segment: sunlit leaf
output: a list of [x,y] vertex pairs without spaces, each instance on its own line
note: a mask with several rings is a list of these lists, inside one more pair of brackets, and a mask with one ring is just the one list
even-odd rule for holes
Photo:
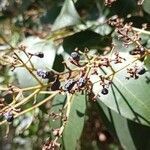
[[53,30],[55,30],[68,26],[74,25],[80,23],[80,17],[77,12],[73,2],[72,0],[65,0],[64,4],[59,15],[56,19],[53,25]]
[[[140,124],[149,125],[150,125],[150,95],[149,88],[150,90],[150,85],[147,81],[147,77],[148,79],[150,77],[150,73],[146,72],[144,75],[140,75],[138,79],[126,79],[127,75],[128,76],[127,72],[127,68],[133,67],[136,63],[131,63],[134,59],[129,54],[125,53],[120,53],[122,54],[121,56],[126,58],[126,61],[122,64],[116,64],[112,65],[115,70],[118,70],[124,67],[124,69],[123,69],[116,73],[114,77],[113,78],[113,82],[111,86],[108,88],[109,92],[106,96],[101,93],[102,87],[97,82],[94,86],[94,91],[100,94],[99,101],[103,102],[104,104],[121,115],[134,121]],[[104,69],[103,67],[103,71],[108,74],[111,74],[112,72],[111,70],[105,67]],[[137,60],[136,64],[141,67],[142,63],[138,61]],[[93,80],[97,80],[98,81],[99,79],[93,76]],[[127,67],[125,67],[127,64],[131,64]]]

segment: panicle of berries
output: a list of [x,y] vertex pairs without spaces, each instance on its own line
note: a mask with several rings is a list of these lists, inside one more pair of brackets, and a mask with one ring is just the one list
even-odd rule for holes
[[126,60],[126,59],[120,56],[119,53],[120,52],[115,52],[114,56],[115,54],[115,58],[110,60],[112,61],[116,64],[121,63]]
[[4,112],[4,116],[7,121],[8,122],[12,122],[14,120],[14,116],[12,112],[10,111],[5,113]]
[[102,87],[101,94],[106,95],[107,95],[109,91],[108,90],[108,89],[110,85],[111,83],[112,85],[112,81],[108,79],[101,75],[99,76],[100,78],[100,84]]
[[73,79],[68,79],[70,80],[66,81],[63,87],[63,91],[74,92],[72,90],[77,81],[76,81]]
[[134,67],[128,68],[127,67],[127,72],[129,75],[130,76],[126,77],[126,79],[135,78],[133,79],[138,79],[139,77],[139,75],[143,75],[146,71],[146,69],[145,68],[141,66],[139,68],[136,64]]
[[136,48],[130,51],[129,52],[130,55],[138,55],[143,56],[145,53],[145,48],[142,46],[137,46]]
[[49,79],[49,82],[53,82],[55,79],[55,73],[52,71],[48,71],[40,69],[37,70],[37,75],[42,78],[45,79]]
[[112,26],[116,27],[115,30],[118,34],[118,38],[122,40],[123,41],[125,46],[129,46],[128,45],[133,43],[137,41],[140,41],[140,37],[138,33],[133,30],[132,26],[132,22],[128,23],[125,23],[124,25],[124,20],[120,18],[116,15],[114,16],[107,20],[109,21],[106,22]]

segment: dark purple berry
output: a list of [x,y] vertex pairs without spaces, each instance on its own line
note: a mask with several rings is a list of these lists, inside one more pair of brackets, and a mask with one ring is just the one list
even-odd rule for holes
[[53,71],[49,71],[38,69],[37,71],[37,75],[43,78],[44,79],[49,79],[49,82],[53,82],[55,79],[55,75]]
[[43,78],[44,80],[46,77],[46,71],[44,70],[39,69],[38,68],[37,73],[38,76]]
[[72,80],[74,79],[69,79],[71,80],[68,80],[65,84],[63,88],[64,91],[70,91],[74,86],[76,82],[77,81]]
[[52,84],[51,89],[53,91],[59,90],[61,84],[60,83],[59,79],[57,78],[55,82]]
[[129,51],[130,56],[131,55],[135,55],[139,54],[139,50],[138,52],[135,48],[134,50]]
[[37,52],[39,53],[35,53],[34,55],[40,58],[43,58],[44,57],[44,53],[42,52]]
[[47,73],[46,71],[46,76],[49,80],[49,82],[51,82],[55,81],[55,73],[52,71],[48,71]]
[[77,84],[79,88],[81,88],[85,86],[86,85],[86,81],[85,77],[82,77],[78,80]]
[[142,47],[138,48],[136,48],[130,51],[129,52],[130,55],[139,55],[137,54],[143,55],[145,53],[145,49]]
[[71,54],[71,58],[76,61],[79,61],[80,60],[80,56],[78,52],[72,52]]
[[146,71],[146,69],[142,67],[143,68],[138,69],[137,73],[140,75],[143,75]]
[[8,122],[12,122],[14,119],[14,117],[12,113],[10,112],[8,112],[4,114],[4,116],[7,121]]
[[108,93],[108,89],[107,88],[103,88],[101,92],[103,95],[107,95]]

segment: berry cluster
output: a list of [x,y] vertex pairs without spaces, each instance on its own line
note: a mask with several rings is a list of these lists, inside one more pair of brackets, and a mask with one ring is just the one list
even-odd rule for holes
[[12,122],[14,120],[14,116],[12,112],[6,112],[4,115],[4,116],[7,121],[8,122]]
[[55,79],[55,73],[53,71],[49,71],[38,69],[37,71],[37,75],[42,78],[45,79],[49,79],[49,82],[53,82]]
[[131,68],[127,68],[127,72],[129,75],[130,76],[125,78],[129,79],[130,78],[138,79],[139,77],[139,75],[143,75],[146,71],[146,69],[145,68],[141,66],[142,67],[138,67],[136,64],[135,66]]

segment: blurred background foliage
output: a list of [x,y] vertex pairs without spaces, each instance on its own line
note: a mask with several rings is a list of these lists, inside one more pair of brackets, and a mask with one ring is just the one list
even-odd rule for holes
[[[0,0],[0,36],[0,54],[5,53],[4,51],[9,47],[8,43],[15,47],[20,43],[24,42],[31,47],[32,51],[45,51],[46,55],[51,55],[53,52],[54,57],[53,61],[47,63],[45,67],[52,68],[60,72],[64,71],[64,67],[62,63],[73,50],[77,47],[81,49],[88,47],[89,49],[96,50],[101,54],[105,50],[109,51],[112,41],[116,42],[119,50],[123,51],[122,45],[113,34],[114,29],[108,25],[104,23],[106,19],[114,15],[125,18],[125,22],[133,22],[133,27],[141,28],[144,23],[150,23],[150,0],[145,0],[142,6],[138,6],[136,0],[118,0],[113,3],[111,7],[106,7],[103,0],[73,0],[73,4],[71,0],[62,1],[64,0]],[[121,149],[134,150],[148,150],[150,146],[150,137],[148,134],[150,131],[149,127],[143,125],[139,125],[131,121],[120,116],[102,104],[101,107],[92,102],[89,102],[85,111],[86,115],[84,128],[78,143],[77,149],[88,150],[96,150],[100,149],[105,150],[117,150]],[[48,103],[44,106],[42,106],[34,111],[34,113],[29,113],[14,120],[13,124],[10,125],[10,131],[7,139],[5,136],[6,127],[4,126],[0,127],[0,150],[30,150],[34,149],[36,150],[41,149],[42,144],[51,136],[51,120],[49,120],[50,107],[52,104]],[[14,77],[8,68],[7,63],[1,62],[0,69],[0,85],[7,85],[14,82]],[[149,35],[141,35],[142,40],[142,44],[148,48],[150,47],[150,42]],[[23,86],[30,86],[24,84],[29,83],[24,79],[20,78],[16,73],[18,80],[17,84],[21,82]],[[8,102],[12,98],[7,95],[5,95]],[[46,39],[48,46],[47,46],[39,42],[45,42]],[[84,121],[80,118],[82,121],[78,125],[82,126]],[[32,78],[29,81],[31,85],[36,83],[32,83]],[[2,37],[6,38],[8,42],[4,41]],[[46,50],[50,48],[53,49],[49,52]],[[132,46],[127,49],[128,52],[132,47]],[[70,130],[76,130],[76,127]],[[32,36],[32,40],[28,39]],[[32,105],[32,102],[27,105]],[[37,39],[38,36],[41,40]]]

